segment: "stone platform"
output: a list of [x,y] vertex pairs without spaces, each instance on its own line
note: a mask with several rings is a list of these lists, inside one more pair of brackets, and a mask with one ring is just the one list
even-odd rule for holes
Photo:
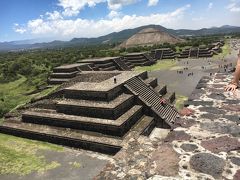
[[[22,116],[13,116],[5,118],[4,122],[0,127],[0,132],[26,138],[40,140],[72,147],[85,149],[113,155],[117,153],[132,137],[138,137],[141,135],[149,136],[154,127],[160,127],[168,129],[173,127],[178,114],[176,110],[170,103],[175,99],[169,93],[164,85],[159,86],[156,78],[149,78],[147,72],[121,71],[80,71],[78,75],[60,86],[59,90],[45,98],[34,103],[26,106],[19,112]],[[79,67],[78,64],[56,69],[69,69]],[[162,97],[167,97],[169,101],[163,104],[160,103]]]
[[176,128],[172,131],[167,131],[156,127],[149,136],[132,137],[114,157],[113,161],[109,162],[99,175],[94,179],[121,179],[160,180],[165,179],[178,180],[182,179],[186,180],[199,179],[209,180],[220,179],[229,179],[238,180],[240,176],[240,122],[240,89],[234,94],[224,91],[223,87],[232,79],[232,74],[216,74],[211,77],[203,77],[186,104],[187,107],[195,111],[192,115],[180,118],[175,122]]

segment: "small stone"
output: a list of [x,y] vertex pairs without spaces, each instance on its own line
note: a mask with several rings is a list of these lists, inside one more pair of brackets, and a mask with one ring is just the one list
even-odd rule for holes
[[240,158],[238,157],[231,157],[230,159],[233,164],[240,166]]
[[196,154],[191,157],[190,162],[191,167],[197,171],[207,174],[211,175],[215,178],[217,178],[221,177],[221,175],[224,169],[225,163],[226,162],[222,159],[214,155],[207,153],[198,153],[200,154]]
[[240,178],[240,169],[238,170],[237,171],[234,176],[233,179],[234,180],[239,180]]
[[183,131],[171,131],[165,139],[164,141],[167,142],[171,142],[175,140],[177,141],[181,140],[179,141],[185,141],[190,140],[191,136],[186,133]]
[[198,146],[194,144],[183,144],[180,146],[184,151],[189,152],[191,152],[198,148]]
[[122,172],[118,174],[117,177],[122,179],[123,178],[127,175],[126,174]]
[[141,171],[134,169],[130,169],[132,170],[128,171],[128,174],[133,175],[140,175],[141,173]]

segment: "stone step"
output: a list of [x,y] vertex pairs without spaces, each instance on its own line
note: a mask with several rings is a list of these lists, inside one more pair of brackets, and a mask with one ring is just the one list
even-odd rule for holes
[[151,133],[154,128],[156,124],[153,117],[148,116],[144,115],[145,116],[141,116],[143,117],[139,119],[137,123],[133,126],[129,132],[125,134],[123,141],[126,142],[128,142],[130,138],[135,137],[139,137],[137,136],[143,135],[147,136]]
[[153,77],[149,77],[151,78],[146,78],[148,79],[144,80],[145,83],[149,85],[153,88],[157,87],[158,84],[157,79],[158,78]]
[[63,65],[55,68],[53,70],[54,73],[65,73],[77,71],[78,69],[81,65],[82,64],[71,64],[67,65]]
[[135,67],[136,66],[145,66],[145,63],[147,62],[141,62],[143,63],[138,62],[134,62],[134,64],[132,61],[132,65]]
[[12,121],[10,122],[6,122],[0,126],[0,133],[3,133],[30,139],[43,141],[61,145],[84,149],[113,155],[117,153],[121,148],[122,139],[116,137],[108,136],[98,133],[93,133],[88,131],[74,130],[67,128],[54,127],[43,125],[34,124],[21,122],[16,122]]
[[105,68],[99,68],[103,71],[110,71],[117,70],[116,66],[113,65],[113,66]]
[[133,63],[141,63],[149,61],[145,58],[140,58],[142,59],[127,59],[128,62]]
[[128,66],[130,69],[134,68],[135,66],[132,64]]
[[171,103],[173,103],[175,100],[176,99],[175,92],[168,92],[162,97],[167,100]]
[[140,106],[136,105],[131,108],[125,113],[117,119],[115,120],[95,118],[88,117],[82,116],[66,115],[66,114],[42,111],[38,109],[30,111],[27,111],[22,114],[22,121],[28,123],[40,124],[45,125],[52,126],[69,128],[76,129],[92,131],[115,136],[123,136],[132,126],[137,121],[141,118],[143,112],[142,111],[142,106]]
[[93,117],[102,118],[112,119],[116,119],[120,116],[131,107],[134,101],[134,96],[132,95],[126,94],[122,94],[113,100],[109,102],[103,101],[98,101],[80,100],[70,99],[62,100],[58,100],[56,105],[57,109],[58,112],[73,115],[77,115]]
[[61,84],[69,81],[71,78],[49,78],[48,80],[48,84],[55,85]]
[[144,58],[144,55],[142,54],[138,54],[140,55],[125,55],[124,58],[127,59],[139,59]]
[[76,74],[80,71],[73,71],[75,72],[61,73],[53,73],[49,76],[54,79],[55,78],[61,78],[59,79],[64,78],[72,78],[76,76]]
[[167,92],[167,86],[165,85],[159,85],[153,89],[160,94],[162,96],[166,94]]
[[78,84],[75,84],[74,86],[68,87],[63,90],[64,92],[64,97],[70,99],[81,99],[86,100],[103,101],[108,101],[108,102],[114,99],[120,95],[121,93],[122,95],[122,84],[118,84],[113,88],[109,90],[110,89],[102,90],[102,91],[95,89],[94,90],[85,88],[78,87]]
[[113,62],[110,62],[102,64],[97,63],[99,64],[95,64],[95,66],[97,66],[99,68],[106,68],[114,66],[114,63]]

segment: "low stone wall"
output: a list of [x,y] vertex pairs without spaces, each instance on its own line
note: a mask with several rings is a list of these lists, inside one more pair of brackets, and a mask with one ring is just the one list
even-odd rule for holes
[[121,148],[120,146],[113,146],[101,143],[102,142],[97,143],[96,141],[96,143],[85,141],[78,139],[63,137],[62,136],[50,135],[44,133],[27,131],[28,130],[23,130],[12,128],[1,126],[0,127],[0,133],[8,134],[24,138],[43,141],[56,144],[67,146],[89,150],[98,152],[112,155],[116,154]]

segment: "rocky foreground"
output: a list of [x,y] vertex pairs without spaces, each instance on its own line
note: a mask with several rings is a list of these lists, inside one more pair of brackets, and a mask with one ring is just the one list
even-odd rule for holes
[[155,129],[149,137],[132,138],[129,143],[125,145],[123,149],[110,161],[104,169],[95,179],[148,179],[152,180],[163,179],[169,180],[174,179],[229,179],[240,180],[240,143],[239,139],[240,135],[240,89],[235,94],[224,91],[224,87],[230,80],[233,75],[227,74],[216,74],[210,78],[206,77],[202,78],[186,104],[189,105],[188,108],[194,111],[193,115],[188,116],[178,119],[175,129],[171,132],[161,129]]

